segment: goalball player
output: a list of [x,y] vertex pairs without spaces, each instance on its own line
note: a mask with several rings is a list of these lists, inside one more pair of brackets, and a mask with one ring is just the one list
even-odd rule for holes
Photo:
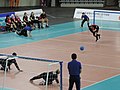
[[96,37],[96,43],[99,38],[100,40],[100,34],[98,34],[99,30],[99,26],[94,24],[89,26],[89,25],[88,23],[88,27],[91,32],[92,32],[94,37]]
[[46,72],[44,72],[38,75],[33,77],[33,78],[30,79],[30,82],[33,83],[33,80],[42,79],[44,79],[44,83],[41,84],[45,85],[46,83],[47,73],[48,75],[48,84],[47,82],[48,85],[52,84],[55,79],[56,83],[59,83],[58,76],[59,73],[60,75],[60,72],[58,68],[56,71]]
[[[18,71],[22,72],[23,70],[20,69],[17,63],[15,58],[14,57],[18,55],[14,52],[14,53],[11,54],[14,56],[9,58],[8,56],[1,56],[0,59],[0,63],[2,67],[1,66],[0,70],[4,70],[5,72],[5,67],[7,71],[10,71],[11,70],[10,66],[14,63],[14,64],[18,70]],[[7,68],[6,67],[6,62],[8,59]]]

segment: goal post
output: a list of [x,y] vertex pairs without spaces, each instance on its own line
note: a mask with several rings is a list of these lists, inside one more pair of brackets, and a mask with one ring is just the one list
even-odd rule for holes
[[98,24],[100,27],[105,28],[118,29],[120,28],[120,11],[110,11],[106,10],[108,11],[104,10],[96,10],[94,11],[93,12],[93,24]]
[[[2,69],[0,76],[1,76],[0,79],[0,90],[16,90],[12,88],[8,88],[8,86],[6,86],[6,84],[7,80],[6,82],[7,78],[6,80],[8,69],[8,60],[11,59],[7,56],[0,56],[0,60],[2,61],[1,65],[2,64],[1,66],[6,66],[3,68],[4,67],[0,67],[1,71]],[[2,73],[3,71],[3,75]]]
[[[11,68],[13,68],[10,72],[11,72],[11,73],[7,73],[7,71],[6,73],[7,67],[8,59],[6,63],[6,68],[3,76],[2,80],[0,84],[3,87],[1,88],[0,89],[0,90],[5,88],[7,90],[6,87],[13,87],[11,88],[17,87],[11,83],[14,83],[14,80],[15,80],[19,79],[19,77],[21,77],[23,77],[19,80],[21,80],[20,84],[24,84],[25,82],[26,84],[26,86],[22,85],[24,86],[22,87],[18,87],[19,89],[22,88],[28,88],[30,87],[26,87],[28,85],[32,86],[33,85],[29,84],[30,79],[37,76],[42,75],[39,79],[35,80],[32,84],[37,85],[39,86],[41,90],[53,90],[51,89],[58,90],[63,90],[62,74],[63,70],[62,72],[63,65],[62,67],[63,61],[59,60],[56,60],[44,59],[32,57],[22,56],[15,56],[16,60],[21,63],[22,70],[23,70],[22,74],[17,77],[16,77],[13,79],[8,77],[10,74],[13,73],[12,76],[15,76],[16,74],[14,70],[15,70],[11,65]],[[58,76],[57,78],[59,83],[57,84],[56,78],[55,80],[54,77],[51,77],[53,82],[51,83],[53,84],[48,85],[48,82],[49,72],[53,72],[52,75],[53,75],[55,71],[59,70]],[[10,58],[14,56],[11,55],[3,54],[0,54],[0,56],[6,56]],[[45,84],[44,82],[45,80],[46,82]],[[41,81],[43,81],[43,84],[42,83]],[[15,84],[18,85],[19,85],[19,84]],[[27,69],[26,67],[27,65]],[[44,74],[44,78],[43,76]],[[26,83],[26,82],[27,82],[29,83]],[[9,84],[10,83],[12,84]]]
[[62,63],[64,62],[56,62],[54,63],[50,63],[48,66],[47,76],[46,81],[46,90],[48,90],[48,84],[49,72],[53,67],[57,67],[55,68],[60,67],[58,68],[60,72],[60,75],[58,76],[60,76],[59,80],[60,80],[59,84],[60,86],[60,90],[62,90]]

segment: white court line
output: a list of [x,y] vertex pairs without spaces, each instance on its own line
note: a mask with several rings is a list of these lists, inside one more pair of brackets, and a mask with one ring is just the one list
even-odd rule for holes
[[[63,40],[58,39],[56,38],[54,38],[50,40],[53,40],[65,42],[68,42],[71,43],[69,42],[74,43],[80,43],[82,42],[75,41]],[[99,43],[99,46],[102,45],[101,47],[104,46],[114,46],[116,45],[112,45],[108,44],[109,45]],[[96,45],[98,43],[94,42],[96,43],[87,42],[83,42],[81,43],[85,43],[89,45],[90,43],[91,45],[94,44]],[[97,54],[100,55],[105,56],[107,55],[101,54]],[[120,57],[119,55],[115,55],[118,57]],[[109,55],[112,56],[116,56],[114,55]],[[120,47],[120,46],[116,46],[119,47]]]
[[[74,43],[72,42],[76,43],[80,43],[82,42],[75,41],[66,40],[62,40],[57,38],[52,38],[53,40],[66,42],[70,42]],[[108,46],[116,46],[114,45],[106,44],[108,45],[104,44],[98,42],[100,41],[94,43],[90,42],[83,42],[84,43],[91,44],[95,44],[99,43],[99,45]],[[84,35],[84,36],[88,36],[89,37],[88,35]],[[120,47],[119,45],[118,47]],[[77,33],[76,32],[76,34],[77,34]],[[63,37],[63,36],[62,35],[62,37]]]
[[[82,62],[82,65],[93,67],[98,68],[111,69],[116,70],[120,70],[120,68],[111,67],[107,66],[98,65],[92,64],[83,64]],[[67,62],[64,61],[64,63],[68,64],[67,63],[69,62],[65,61]]]
[[[73,30],[76,29],[80,29],[81,30],[80,26],[79,28],[75,28],[65,29],[59,31],[51,32],[53,33],[48,33],[47,35],[60,32],[65,31]],[[77,33],[79,32],[74,32]],[[60,37],[62,37],[61,35]],[[72,32],[72,34],[73,34],[73,33]],[[41,33],[41,35],[42,35],[42,34]],[[46,35],[46,34],[45,33],[45,35]],[[70,35],[70,34],[69,33],[69,35]],[[58,35],[58,37],[59,37],[59,36]]]
[[116,77],[120,75],[120,74],[118,74],[116,75],[105,79],[92,84],[82,88],[83,89],[88,88],[92,86],[103,82]]
[[120,70],[120,68],[111,67],[107,66],[96,65],[92,64],[84,64],[82,65],[88,66],[100,68],[111,69],[116,70]]
[[[73,43],[74,42],[74,43],[81,43],[81,42],[77,42],[77,41],[69,41],[69,40],[59,40],[59,39],[56,39],[54,38],[54,39],[49,39],[50,40],[53,41],[53,40],[56,40],[56,41],[72,42]],[[95,53],[96,55],[100,55],[105,57],[108,57],[109,58],[109,57],[120,57],[119,55],[105,55],[105,54],[97,54]],[[52,47],[49,47],[48,49],[55,49],[56,50],[56,48],[53,47],[53,48]],[[83,43],[87,43],[87,44],[95,44],[95,43],[87,43],[87,42],[83,42]],[[59,51],[64,51],[64,50],[62,50],[57,48],[57,50],[59,50]],[[91,52],[90,54],[95,54]],[[107,45],[110,46],[110,45]],[[113,46],[115,46],[113,45]],[[102,45],[102,44],[101,44]],[[66,50],[65,51],[66,51]]]
[[[101,56],[107,57],[107,58],[110,58],[110,57],[120,57],[119,55],[105,55],[105,54],[97,54],[95,53],[96,55],[99,55],[99,56],[101,55]],[[63,41],[63,42],[72,42],[73,43],[74,42],[74,43],[81,43],[81,42],[77,42],[78,41],[60,40],[60,39],[56,39],[54,38],[54,39],[49,39],[49,40]],[[56,48],[55,48],[54,47],[52,48],[52,47],[49,47],[49,49],[55,49],[56,50]],[[57,52],[59,50],[59,51],[64,51],[64,50],[62,50],[57,48]],[[87,43],[87,44],[95,44],[95,43]],[[91,52],[90,54],[95,54]],[[85,42],[86,43],[86,42]],[[101,44],[102,45],[102,44]],[[109,45],[110,46],[110,45]],[[66,50],[65,51],[66,51]]]
[[[117,36],[114,37],[109,36],[109,35],[105,36],[104,38],[112,38],[112,39],[120,38],[120,36],[117,35]],[[82,35],[87,36],[89,37],[91,35],[93,38],[94,36],[92,36],[92,33],[89,30],[86,30],[89,34],[82,34]],[[118,32],[115,31],[110,31],[110,32],[116,32],[117,34]],[[80,34],[82,32],[76,33],[76,34]],[[107,31],[108,33],[109,31],[105,30],[104,31]],[[102,35],[101,35],[101,38],[102,38]],[[100,31],[100,32],[102,32]],[[85,31],[84,31],[85,32]],[[119,32],[120,32],[120,31]],[[101,34],[101,33],[100,33]],[[104,36],[104,35],[103,35]]]
[[81,81],[89,82],[92,83],[96,83],[98,81],[89,80],[85,80],[81,79]]
[[[90,30],[83,30],[84,28],[77,27],[77,28],[64,29],[60,31],[57,31],[57,32],[62,32],[62,31],[69,31],[69,30],[78,29],[82,30],[81,32],[72,33],[72,34],[77,34],[82,32],[85,32]],[[109,38],[118,38],[120,36],[112,37],[110,36],[111,37],[107,36],[107,39],[109,37]],[[103,31],[103,30],[100,30],[100,31]],[[107,31],[107,30],[104,30],[104,31]],[[108,31],[111,31],[111,30],[108,30]],[[113,31],[113,32],[116,32],[116,31]],[[49,34],[52,34],[52,33],[49,33]],[[88,36],[88,35],[85,35],[85,36]],[[61,36],[58,36],[58,37],[61,37]],[[56,33],[56,32],[53,32]],[[67,35],[64,35],[67,36]],[[69,34],[70,35],[70,34]]]
[[48,16],[52,18],[58,18],[54,16],[49,14],[45,14]]

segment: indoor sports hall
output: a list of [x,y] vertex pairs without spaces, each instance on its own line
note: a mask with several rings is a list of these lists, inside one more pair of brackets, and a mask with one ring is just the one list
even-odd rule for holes
[[[113,21],[111,17],[109,16],[114,16],[118,19],[120,15],[120,11],[106,10],[100,10],[96,9],[93,11],[92,19],[90,19],[90,24],[95,24],[99,25],[100,28],[99,33],[101,34],[101,38],[96,42],[95,39],[92,34],[89,30],[86,21],[83,28],[80,27],[81,21],[83,21],[78,18],[72,18],[76,16],[75,15],[76,8],[43,8],[47,14],[49,21],[49,28],[40,29],[36,29],[32,31],[32,37],[26,37],[15,34],[15,32],[0,32],[0,56],[11,56],[12,53],[15,52],[17,53],[18,57],[16,57],[16,60],[19,66],[23,71],[24,72],[19,72],[15,67],[14,65],[11,65],[11,70],[7,72],[0,70],[0,90],[68,90],[69,75],[68,72],[67,65],[70,60],[71,62],[71,54],[75,52],[78,56],[77,60],[81,62],[82,63],[81,82],[81,90],[119,90],[120,86],[119,84],[120,78],[120,22],[116,20]],[[55,81],[52,85],[40,85],[41,80],[37,80],[32,83],[28,81],[34,76],[38,75],[43,72],[55,71],[56,69],[60,69],[59,81],[60,81],[58,85]],[[35,8],[36,7],[29,8],[23,7],[25,8],[20,8],[14,9],[16,11],[32,10],[39,9],[39,7]],[[4,7],[5,11],[1,11],[1,13],[13,12],[13,10],[13,9],[9,10],[10,9]],[[86,9],[77,8],[81,10],[78,12],[84,11],[84,10],[88,11],[90,10]],[[81,45],[82,47],[83,45],[84,49],[82,52],[80,49]],[[2,21],[1,17],[0,19],[0,23]],[[74,84],[74,89],[72,90],[76,90]],[[104,15],[106,18],[107,20],[104,19]],[[88,13],[88,16],[92,14]],[[92,10],[94,9],[89,9]]]

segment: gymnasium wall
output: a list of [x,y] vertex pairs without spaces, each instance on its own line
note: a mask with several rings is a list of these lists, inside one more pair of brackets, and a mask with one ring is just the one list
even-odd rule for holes
[[120,21],[120,11],[104,10],[92,9],[86,9],[76,8],[74,14],[73,18],[77,18],[80,19],[83,12],[87,13],[85,14],[88,15],[90,19],[94,19],[94,15],[95,15],[95,19],[98,20],[102,20],[115,21]]
[[[19,6],[39,6],[40,4],[40,0],[20,0]],[[9,5],[9,0],[0,0],[0,7],[8,7]]]
[[[31,12],[34,12],[35,17],[40,15],[43,11],[42,9],[33,9],[35,10],[31,10],[19,11],[15,12],[1,13],[0,16],[0,26],[5,26],[6,25],[5,21],[5,17],[8,15],[12,16],[10,15],[14,14],[18,15],[21,19],[21,21],[24,13],[25,11],[28,15],[28,17],[30,16]],[[30,18],[28,18],[28,19],[29,19]]]

